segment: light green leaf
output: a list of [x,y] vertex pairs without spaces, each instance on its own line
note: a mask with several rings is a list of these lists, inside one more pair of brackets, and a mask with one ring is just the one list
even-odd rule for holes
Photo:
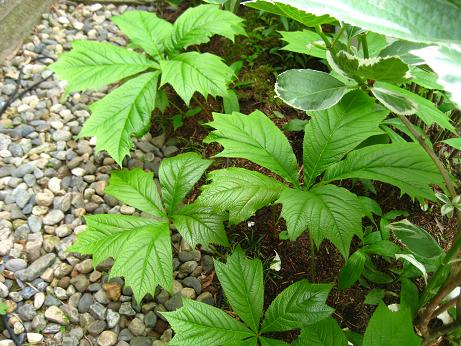
[[266,311],[260,333],[285,331],[302,328],[315,323],[328,317],[334,310],[325,303],[332,285],[326,284],[312,284],[304,279],[294,283],[281,292],[272,302]]
[[281,49],[285,50],[308,55],[314,56],[322,59],[326,59],[326,50],[315,46],[314,43],[323,44],[321,37],[316,33],[312,31],[306,30],[301,31],[296,31],[292,32],[278,31],[282,36],[282,40],[287,42],[288,44]]
[[306,126],[303,145],[303,156],[305,180],[305,185],[310,186],[315,180],[317,176],[325,170],[328,166],[341,160],[344,156],[367,138],[382,133],[379,129],[379,124],[386,118],[388,111],[374,102],[375,101],[361,91],[354,91],[344,96],[342,100],[336,105],[328,110],[315,112],[310,113],[311,119]]
[[151,114],[155,107],[156,93],[159,75],[157,71],[152,73],[146,73],[130,80],[104,97],[104,98],[89,106],[92,116],[85,122],[83,127],[78,136],[83,137],[95,136],[97,139],[96,151],[106,150],[121,167],[124,156],[129,155],[130,150],[133,146],[131,139],[132,136],[139,137],[143,135],[150,127]]
[[282,204],[281,216],[286,220],[289,238],[291,240],[295,240],[307,229],[318,246],[325,239],[330,240],[339,250],[344,257],[348,258],[351,239],[355,235],[362,237],[361,221],[363,212],[362,207],[356,195],[343,188],[332,185],[323,185],[312,189],[308,191],[304,191],[288,189],[284,190],[276,202]]
[[411,77],[412,75],[411,80],[415,83],[428,89],[441,90],[443,90],[443,86],[437,83],[437,76],[434,72],[430,72],[423,69],[419,67],[412,66],[411,68],[410,66]]
[[183,306],[179,309],[173,312],[162,312],[162,314],[168,321],[172,328],[176,333],[174,337],[168,344],[172,346],[195,345],[205,345],[214,346],[239,344],[241,341],[254,335],[252,332],[241,323],[231,317],[222,310],[207,304],[188,299],[183,299]]
[[284,126],[284,130],[289,131],[294,131],[292,132],[300,131],[304,131],[306,125],[309,121],[308,120],[300,119],[292,119],[288,121],[288,123]]
[[289,344],[283,341],[275,339],[264,337],[262,337],[260,338],[261,342],[261,346],[287,346],[291,344]]
[[461,138],[452,138],[444,140],[442,142],[458,150],[461,150]]
[[311,26],[311,27],[322,24],[326,24],[334,22],[334,19],[328,16],[315,16],[298,9],[295,7],[283,4],[283,3],[268,1],[253,0],[244,2],[244,5],[256,9],[264,11],[293,19],[307,26]]
[[412,42],[403,40],[396,40],[382,50],[379,55],[382,57],[391,56],[399,56],[406,64],[413,65],[418,65],[423,63],[423,60],[416,56],[410,53],[410,51],[416,49],[421,48],[425,46],[425,44]]
[[403,308],[410,309],[412,313],[412,316],[415,316],[418,310],[419,306],[419,291],[417,286],[409,279],[402,277],[401,280],[400,303],[400,307]]
[[383,289],[371,289],[373,290],[369,291],[365,298],[364,304],[373,305],[379,305],[380,301],[381,303],[382,301],[385,296],[385,290]]
[[169,60],[160,60],[160,66],[162,71],[161,86],[165,84],[169,83],[188,106],[195,91],[198,92],[206,98],[210,95],[215,96],[223,96],[227,95],[227,86],[231,81],[234,74],[232,69],[224,63],[220,57],[209,53],[187,52],[175,56]]
[[166,215],[164,211],[158,190],[153,178],[153,173],[148,173],[138,168],[131,170],[125,169],[118,171],[112,171],[109,183],[104,192],[114,197],[131,206],[160,218]]
[[290,145],[288,140],[272,121],[263,113],[257,110],[249,115],[245,115],[240,113],[226,114],[213,113],[213,121],[207,124],[215,129],[205,140],[205,143],[217,142],[223,146],[224,150],[215,156],[217,157],[225,157],[242,158],[247,159],[272,171],[294,185],[299,186],[297,174],[298,169],[296,158]]
[[312,346],[347,346],[348,344],[347,340],[343,332],[338,325],[335,319],[331,317],[327,317],[327,318],[312,325],[303,328],[300,334],[296,340],[293,345],[296,346],[303,346],[307,345]]
[[183,238],[194,248],[198,244],[202,244],[205,248],[211,243],[226,246],[230,246],[224,228],[224,223],[227,219],[226,215],[218,213],[213,209],[209,207],[204,207],[195,203],[186,206],[180,209],[172,215],[173,223]]
[[212,162],[211,160],[202,159],[201,155],[190,152],[181,154],[162,160],[159,170],[159,177],[162,193],[162,198],[166,207],[168,214],[173,213],[181,202],[186,196],[197,182]]
[[434,195],[432,191],[431,185],[435,184],[439,186],[444,186],[442,178],[435,165],[418,143],[393,143],[389,144],[374,145],[353,151],[342,161],[329,167],[326,172],[324,178],[326,182],[351,178],[356,178],[377,180],[394,185],[401,189],[402,193],[406,193],[412,197],[419,197],[434,200]]
[[388,89],[384,87],[372,87],[370,89],[373,94],[383,105],[394,113],[402,115],[411,115],[417,113],[418,109],[418,104],[406,97],[397,92]]
[[246,259],[242,250],[239,246],[231,256],[227,256],[227,263],[225,264],[215,260],[214,262],[216,273],[226,296],[234,312],[256,333],[259,331],[259,325],[263,310],[264,294],[263,269],[262,262],[258,259]]
[[367,257],[362,251],[358,250],[351,255],[347,260],[344,267],[340,271],[339,275],[338,288],[343,289],[350,288],[361,276],[365,266],[365,262]]
[[220,10],[218,6],[212,5],[200,5],[200,6],[188,8],[174,23],[174,31],[171,38],[173,47],[177,49],[181,48],[185,49],[192,45],[196,45],[208,42],[213,35],[220,35],[234,41],[235,35],[246,35],[245,31],[242,24],[243,20],[239,17],[229,11]]
[[230,114],[234,112],[239,112],[240,110],[239,102],[237,93],[233,90],[228,90],[226,95],[224,96],[223,97],[223,105],[224,111],[226,114]]
[[111,84],[122,79],[127,77],[157,66],[153,61],[149,61],[147,58],[140,54],[108,43],[92,41],[72,41],[73,49],[69,52],[62,54],[58,61],[50,65],[50,69],[58,75],[60,79],[67,80],[68,83],[66,87],[66,92],[79,91],[89,89],[96,90],[105,85]]
[[[437,81],[451,96],[451,100],[459,106],[461,106],[461,44],[445,46],[432,46],[416,50],[412,50],[411,53],[422,58],[429,67],[437,73],[438,77]],[[460,13],[461,9],[457,9]]]
[[[372,31],[389,36],[417,42],[436,43],[460,42],[461,28],[458,24],[461,17],[461,8],[445,0],[422,1],[418,0],[408,0],[404,2],[397,0],[364,0],[360,1],[348,0],[325,1],[321,0],[268,0],[264,2],[289,5],[305,12],[319,16],[327,14],[341,21]],[[444,17],[443,21],[436,19]]]
[[154,220],[131,216],[106,214],[108,215],[95,215],[86,217],[88,229],[77,236],[77,241],[69,250],[92,255],[96,264],[109,257],[114,258],[114,264],[110,273],[111,277],[124,276],[126,285],[132,288],[136,300],[140,302],[147,293],[154,294],[157,284],[171,292],[173,279],[172,254],[169,226],[166,222],[160,223]]
[[157,56],[165,50],[165,45],[173,30],[173,25],[167,21],[158,17],[152,12],[132,10],[126,12],[119,16],[114,16],[111,19],[129,38],[133,43],[139,46],[152,56]]
[[257,210],[270,204],[276,200],[285,186],[274,179],[255,171],[252,171],[241,168],[232,167],[225,169],[215,170],[209,173],[208,178],[213,182],[202,187],[202,192],[198,199],[201,204],[211,206],[221,211],[229,211],[229,222],[232,224],[237,224],[251,217]]
[[382,302],[372,316],[365,333],[363,342],[363,346],[400,346],[404,345],[409,346],[420,346],[420,338],[414,333],[412,322],[412,317],[410,311],[406,309],[403,309],[396,312],[391,312]]
[[298,70],[289,70],[282,73],[277,77],[277,82],[275,88],[276,94],[286,103],[292,107],[306,111],[321,110],[331,107],[338,103],[348,90],[345,84],[327,73],[308,69],[300,69]]
[[438,257],[442,255],[443,251],[433,237],[428,232],[423,229],[418,227],[405,219],[403,220],[391,223],[386,227],[393,232],[397,239],[398,239],[407,247],[409,251],[417,255],[428,259]]

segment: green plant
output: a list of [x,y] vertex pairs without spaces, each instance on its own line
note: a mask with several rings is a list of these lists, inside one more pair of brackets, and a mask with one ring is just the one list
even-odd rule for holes
[[183,200],[212,162],[194,153],[186,153],[162,160],[159,171],[160,193],[152,174],[139,169],[114,171],[104,192],[144,212],[147,216],[115,215],[114,214],[86,216],[87,230],[78,235],[76,243],[69,250],[92,255],[95,265],[109,257],[114,258],[114,264],[110,273],[111,277],[124,276],[127,285],[132,287],[135,298],[139,303],[146,293],[154,293],[158,285],[171,292],[173,279],[172,252],[170,234],[170,225],[174,226],[185,240],[192,246],[199,244],[207,247],[210,242],[228,247],[228,241],[224,229],[225,215],[213,212],[211,208],[194,203],[183,205]]
[[[209,173],[210,184],[203,187],[199,201],[221,211],[228,210],[230,223],[235,224],[247,219],[257,210],[274,202],[282,204],[281,216],[287,221],[287,239],[296,240],[307,228],[312,241],[318,245],[325,239],[330,240],[339,250],[344,257],[348,258],[350,242],[353,236],[363,237],[361,222],[362,217],[368,213],[364,200],[346,189],[330,183],[350,178],[372,179],[395,185],[412,197],[435,199],[430,184],[444,185],[434,164],[416,143],[377,144],[358,149],[354,149],[369,137],[380,134],[379,125],[386,117],[389,111],[374,103],[373,99],[360,91],[355,91],[348,94],[335,106],[326,111],[313,112],[306,126],[303,147],[303,164],[301,170],[288,140],[269,118],[259,111],[252,112],[249,116],[237,113],[227,115],[214,113],[214,120],[208,124],[214,129],[204,141],[220,143],[225,149],[215,157],[231,157],[247,159],[267,169],[284,180],[284,184],[274,178],[255,171],[235,167],[216,170]],[[302,170],[303,176],[298,176]]]
[[212,4],[216,4],[221,5],[224,9],[233,13],[237,13],[238,9],[240,5],[240,0],[203,0],[206,2]]
[[227,264],[214,260],[215,270],[229,304],[241,321],[236,320],[220,309],[206,304],[183,298],[183,307],[174,312],[162,313],[168,321],[176,333],[170,345],[278,345],[287,345],[286,343],[263,335],[268,333],[288,331],[303,328],[327,318],[334,310],[325,303],[332,285],[326,284],[312,284],[305,280],[298,281],[283,290],[272,302],[263,315],[264,296],[263,267],[259,259],[246,259],[242,250],[238,247],[227,259]]
[[73,41],[73,50],[62,55],[60,59],[49,67],[62,79],[67,80],[67,92],[95,89],[129,78],[126,82],[89,107],[92,115],[85,123],[78,137],[93,136],[97,137],[97,150],[106,150],[120,166],[132,147],[131,136],[139,137],[145,134],[150,126],[152,112],[156,107],[163,112],[168,106],[168,99],[164,86],[169,83],[188,106],[195,92],[202,94],[205,98],[209,95],[227,97],[228,87],[234,76],[233,70],[216,55],[192,51],[182,52],[189,47],[208,42],[213,35],[220,35],[232,40],[237,35],[245,35],[241,19],[228,11],[223,11],[213,5],[202,5],[187,10],[172,24],[154,14],[142,11],[129,11],[120,16],[114,17],[113,21],[130,39],[134,48],[144,50],[144,54],[105,43],[90,41]]

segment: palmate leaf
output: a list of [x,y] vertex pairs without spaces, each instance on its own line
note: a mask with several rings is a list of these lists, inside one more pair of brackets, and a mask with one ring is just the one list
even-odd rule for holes
[[420,345],[421,340],[414,332],[411,313],[409,309],[402,309],[396,312],[390,311],[382,302],[372,316],[366,329],[363,341],[363,346],[402,346],[400,345],[415,346]]
[[111,277],[121,276],[125,278],[126,285],[131,287],[138,303],[147,293],[154,294],[157,284],[171,292],[173,279],[172,252],[169,227],[167,223],[133,216],[119,215],[93,215],[85,218],[88,228],[85,232],[78,235],[76,243],[69,250],[92,255],[96,264],[109,257],[114,258],[114,265],[110,273]]
[[296,31],[292,32],[280,31],[279,32],[282,36],[282,40],[288,43],[287,45],[282,48],[282,50],[285,50],[308,55],[314,56],[322,59],[326,59],[326,49],[324,49],[314,46],[313,43],[318,42],[324,43],[323,42],[320,36],[316,33],[312,31],[306,30],[301,31]]
[[356,195],[343,188],[332,185],[324,185],[315,187],[308,191],[304,191],[288,189],[284,190],[276,202],[282,204],[281,216],[286,220],[288,235],[290,240],[296,240],[307,229],[318,246],[325,239],[330,240],[338,249],[345,258],[348,258],[350,243],[354,235],[362,237],[361,221],[363,213],[363,208]]
[[311,119],[305,128],[305,132],[303,146],[303,156],[305,180],[305,185],[310,186],[318,175],[324,171],[328,166],[339,161],[350,151],[366,139],[374,135],[383,133],[379,129],[379,124],[384,120],[388,113],[388,111],[374,102],[375,101],[361,91],[354,91],[344,96],[342,100],[336,105],[328,110],[315,112],[310,113]]
[[232,224],[237,224],[251,217],[257,210],[274,202],[279,196],[281,191],[285,189],[284,185],[274,179],[255,171],[246,170],[246,169],[233,167],[225,169],[215,170],[209,173],[208,178],[213,182],[202,187],[202,192],[198,199],[201,204],[207,205],[222,211],[229,211],[229,222]]
[[324,72],[307,69],[300,69],[296,70],[289,70],[282,73],[277,77],[277,82],[275,88],[276,94],[286,103],[292,107],[306,111],[319,110],[327,109],[338,103],[348,90],[345,84],[332,76]]
[[444,186],[442,178],[435,165],[418,143],[391,143],[393,144],[372,145],[352,152],[342,161],[327,168],[323,181],[329,182],[335,180],[354,178],[377,180],[394,185],[401,189],[402,193],[406,193],[411,197],[425,198],[429,200],[434,200],[434,195],[431,188],[431,184],[435,184],[439,186]]
[[236,35],[246,35],[245,31],[242,24],[244,20],[229,11],[220,10],[218,6],[212,5],[201,5],[199,6],[190,8],[183,12],[180,17],[175,21],[173,33],[171,37],[171,47],[178,49],[180,48],[185,49],[192,45],[207,43],[213,35],[221,35],[233,41]]
[[227,219],[225,213],[218,213],[212,208],[193,203],[186,206],[180,209],[171,216],[175,227],[176,227],[183,238],[194,248],[197,244],[201,244],[206,248],[210,243],[217,244],[224,246],[230,246],[224,228],[224,223]]
[[227,86],[232,80],[234,73],[232,69],[224,63],[220,57],[209,53],[187,52],[175,56],[169,60],[160,60],[160,66],[162,71],[161,86],[165,84],[170,84],[187,105],[195,92],[202,94],[205,98],[209,95],[216,96],[227,96]]
[[129,205],[160,218],[165,216],[165,213],[156,184],[154,182],[152,173],[145,172],[139,168],[136,168],[131,170],[125,169],[118,171],[112,171],[109,184],[105,189],[105,193],[112,196]]
[[92,115],[85,123],[78,137],[95,136],[97,140],[96,150],[106,150],[121,167],[124,156],[128,155],[133,145],[131,139],[132,135],[138,137],[143,135],[150,126],[151,114],[155,107],[156,95],[159,73],[157,72],[143,74],[130,80],[118,88],[114,90],[102,99],[91,105],[90,108]]
[[303,328],[300,335],[298,337],[293,346],[303,346],[307,345],[312,346],[347,346],[348,344],[347,338],[339,326],[335,319],[331,317],[327,317],[327,318],[318,322],[314,324]]
[[274,299],[265,313],[261,331],[261,333],[280,331],[285,331],[302,328],[315,323],[329,316],[334,310],[325,303],[332,285],[326,284],[312,284],[305,280],[300,280],[291,285],[284,290]]
[[270,170],[294,185],[299,186],[297,174],[297,161],[290,144],[280,129],[263,113],[259,111],[255,111],[249,115],[245,115],[240,113],[226,114],[213,113],[213,121],[207,124],[215,129],[205,140],[205,143],[217,142],[223,146],[224,150],[215,156],[217,157],[224,157],[243,158],[249,160]]
[[159,173],[159,177],[162,193],[162,197],[168,214],[171,214],[175,211],[182,200],[198,181],[205,171],[213,161],[204,159],[198,154],[190,152],[177,155],[173,157],[164,159],[160,164]]
[[183,306],[179,309],[173,312],[162,312],[162,314],[168,321],[171,326],[176,332],[174,337],[168,345],[175,345],[179,346],[186,345],[207,345],[211,346],[230,345],[238,345],[243,340],[255,335],[255,334],[240,322],[234,319],[220,309],[207,304],[187,299],[183,299]]
[[239,246],[227,259],[227,263],[225,264],[215,260],[214,262],[216,273],[226,296],[234,312],[256,333],[258,332],[260,320],[263,311],[264,293],[263,271],[262,262],[258,259],[246,259],[242,250]]
[[152,56],[157,56],[165,50],[165,45],[173,30],[173,25],[167,21],[158,17],[153,13],[144,11],[130,10],[119,16],[112,17],[111,19],[129,38],[133,43],[139,46]]
[[149,60],[141,54],[107,43],[91,41],[73,41],[72,44],[73,49],[69,52],[63,54],[57,62],[51,64],[49,68],[57,74],[59,78],[67,81],[66,91],[69,92],[90,89],[96,90],[105,85],[111,84],[124,78],[138,73],[150,68],[159,67],[154,62]]

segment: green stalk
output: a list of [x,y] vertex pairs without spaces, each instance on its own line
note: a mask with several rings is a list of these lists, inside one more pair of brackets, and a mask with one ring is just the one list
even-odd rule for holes
[[321,27],[321,25],[316,25],[318,26],[315,26],[316,33],[320,36],[325,43],[327,49],[328,49],[332,46],[331,45],[330,41],[328,37],[323,31]]
[[366,36],[366,34],[361,34],[360,37],[360,41],[362,45],[363,51],[363,55],[365,59],[369,58],[369,53],[368,44]]

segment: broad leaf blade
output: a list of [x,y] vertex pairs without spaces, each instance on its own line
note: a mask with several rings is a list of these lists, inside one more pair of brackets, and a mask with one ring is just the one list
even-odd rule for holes
[[325,303],[332,285],[324,284],[312,284],[305,280],[301,280],[291,285],[280,293],[274,300],[266,311],[260,333],[284,331],[302,328],[315,323],[329,316],[334,310]]
[[132,288],[136,300],[140,302],[147,293],[154,294],[156,287],[159,285],[171,292],[173,279],[172,252],[169,227],[167,223],[159,223],[154,220],[145,219],[131,216],[115,215],[95,215],[86,218],[88,230],[78,235],[76,244],[69,250],[93,255],[96,263],[108,257],[114,258],[114,265],[110,273],[111,277],[121,276],[125,278],[126,285]]
[[145,212],[149,213],[157,217],[163,217],[165,214],[156,184],[154,183],[153,174],[145,172],[138,168],[131,170],[125,169],[118,171],[113,171],[109,180],[109,184],[105,189],[105,193],[110,195],[120,200],[125,203]]
[[132,51],[107,43],[91,41],[73,41],[72,45],[73,49],[69,52],[63,54],[58,61],[50,65],[50,69],[56,73],[60,79],[67,80],[68,83],[66,87],[66,92],[79,91],[89,89],[96,90],[102,87],[155,66],[154,62],[150,61],[142,55]]
[[346,159],[329,167],[326,171],[324,178],[325,181],[331,181],[352,178],[356,178],[377,180],[394,185],[400,188],[402,193],[406,193],[412,197],[419,197],[434,200],[434,195],[432,191],[431,184],[443,186],[443,180],[434,164],[423,149],[416,143],[395,143],[391,144],[374,145],[353,151],[348,155]]
[[229,244],[224,227],[224,223],[228,217],[223,213],[218,213],[213,208],[202,206],[196,203],[185,206],[172,215],[173,223],[183,238],[194,248],[198,244],[202,244],[206,249],[210,243],[217,244],[224,246],[229,246]]
[[198,181],[208,167],[211,165],[212,161],[204,159],[197,153],[188,153],[180,154],[174,157],[164,159],[161,163],[159,170],[159,177],[162,193],[162,197],[168,213],[173,213],[186,195]]
[[349,254],[350,243],[354,234],[362,238],[361,221],[363,212],[361,204],[356,195],[343,188],[332,185],[317,186],[308,191],[304,191],[288,189],[284,190],[276,202],[282,204],[281,216],[286,220],[288,233],[290,240],[295,240],[307,229],[318,246],[325,239],[330,240],[339,250],[346,259]]
[[338,323],[331,317],[327,317],[327,318],[312,325],[303,328],[300,334],[297,339],[292,346],[302,346],[306,345],[313,346],[347,346],[348,344],[347,340],[345,335],[338,325]]
[[378,105],[369,97],[361,91],[354,91],[344,96],[342,100],[335,106],[327,110],[310,113],[311,119],[305,128],[305,132],[303,146],[303,157],[305,180],[306,186],[310,186],[318,175],[324,171],[328,166],[341,160],[344,156],[367,138],[382,133],[379,129],[379,124],[384,120],[388,113],[388,111]]
[[261,337],[260,340],[261,342],[261,346],[287,346],[291,344],[289,344],[283,341],[275,339],[265,337]]
[[133,43],[139,46],[152,56],[157,56],[165,50],[165,45],[173,30],[173,25],[167,21],[158,17],[153,13],[144,11],[130,10],[119,16],[112,17],[112,21],[128,36]]
[[208,95],[217,96],[227,96],[227,86],[232,80],[234,73],[232,69],[224,63],[220,57],[209,53],[187,52],[175,56],[169,60],[161,60],[160,65],[162,72],[161,85],[170,84],[187,105],[195,92],[202,94],[206,99]]
[[362,251],[358,250],[351,255],[347,260],[345,265],[340,271],[339,275],[338,288],[343,289],[350,288],[361,276],[365,266],[366,259],[366,255]]
[[245,115],[240,113],[226,114],[213,113],[213,121],[207,124],[215,129],[204,142],[217,142],[223,146],[224,150],[215,156],[217,157],[225,157],[242,158],[247,159],[268,169],[279,175],[295,186],[299,186],[299,182],[297,176],[297,161],[290,144],[282,132],[265,114],[259,111],[255,111],[249,115]]
[[234,167],[232,168],[216,170],[209,173],[208,177],[213,182],[202,187],[202,192],[198,199],[201,204],[211,206],[221,211],[229,211],[229,222],[232,224],[237,224],[249,218],[259,209],[270,204],[276,200],[285,186],[279,182],[258,172]]
[[406,309],[395,312],[391,312],[382,302],[378,307],[371,318],[365,333],[363,343],[364,346],[399,346],[403,345],[412,346],[416,346],[420,345],[420,338],[414,333],[412,322],[412,317],[410,311]]
[[225,294],[234,312],[256,333],[258,332],[260,319],[263,311],[264,293],[263,271],[262,262],[258,259],[246,259],[241,248],[237,248],[232,255],[227,258],[227,263],[225,264],[215,260],[214,263],[216,272]]
[[183,12],[174,25],[174,32],[172,38],[172,46],[176,48],[186,48],[191,45],[207,43],[213,35],[220,35],[234,41],[235,35],[245,35],[245,31],[242,24],[244,20],[229,11],[220,10],[219,7],[212,5],[201,5],[196,7],[192,7]]
[[341,100],[348,90],[346,86],[340,81],[327,73],[308,69],[300,70],[289,70],[282,73],[277,77],[277,82],[275,88],[276,94],[286,103],[292,107],[306,111],[323,110],[333,106]]
[[251,331],[242,324],[228,315],[222,310],[207,304],[184,298],[182,307],[174,312],[163,312],[162,314],[168,321],[176,334],[169,345],[207,345],[214,346],[238,344],[243,340],[254,335]]
[[377,99],[387,108],[394,113],[402,115],[411,115],[417,113],[418,109],[418,105],[412,100],[397,92],[388,89],[384,87],[372,87],[370,90]]
[[290,51],[298,53],[305,54],[317,57],[322,59],[326,59],[326,49],[319,48],[312,45],[316,42],[323,42],[318,34],[314,32],[308,30],[296,31],[292,32],[278,31],[282,36],[282,40],[289,43],[281,49],[285,50]]
[[106,150],[121,167],[124,156],[129,155],[130,150],[133,146],[131,139],[132,136],[141,137],[150,127],[151,114],[155,107],[156,103],[156,93],[159,75],[156,71],[152,73],[147,73],[132,79],[110,93],[102,99],[91,105],[90,108],[92,115],[85,123],[78,137],[91,136],[95,136],[97,140],[96,150]]

